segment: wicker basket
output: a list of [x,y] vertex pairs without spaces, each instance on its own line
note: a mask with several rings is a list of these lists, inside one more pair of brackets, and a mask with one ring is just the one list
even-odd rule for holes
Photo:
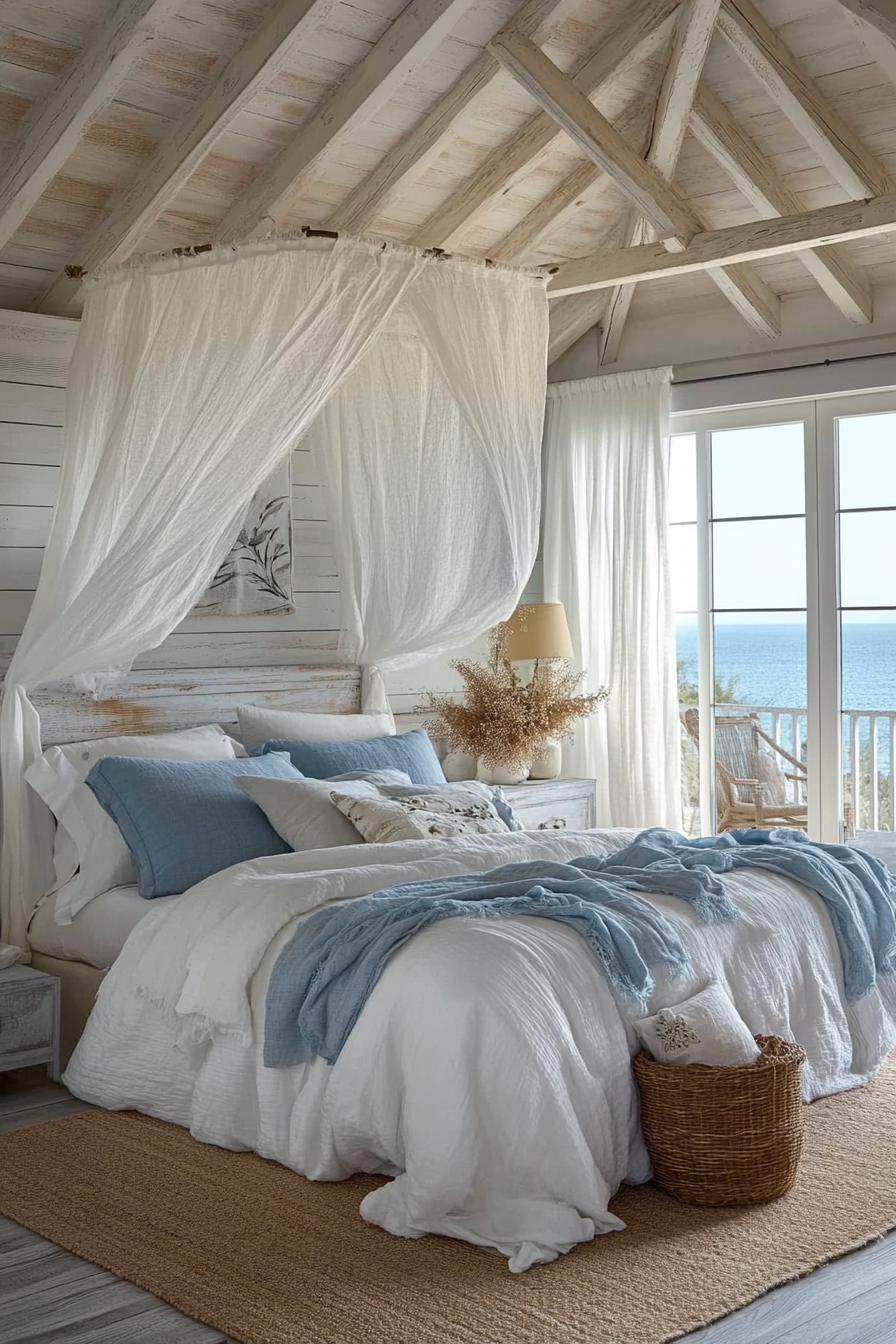
[[643,1131],[657,1182],[665,1191],[690,1204],[720,1206],[758,1203],[780,1197],[794,1184],[802,1144],[801,1067],[806,1056],[800,1046],[777,1037],[755,1036],[762,1053],[753,1064],[738,1066],[672,1065],[656,1061],[644,1051],[634,1058],[633,1068],[640,1092]]

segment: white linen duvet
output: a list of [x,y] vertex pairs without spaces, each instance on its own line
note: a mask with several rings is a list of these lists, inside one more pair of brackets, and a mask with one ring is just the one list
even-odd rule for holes
[[[335,1066],[319,1058],[290,1069],[266,1069],[262,1059],[265,999],[271,968],[302,917],[323,904],[412,881],[542,857],[557,860],[612,851],[631,841],[634,831],[533,832],[346,847],[256,860],[219,873],[140,921],[108,975],[63,1081],[75,1095],[106,1108],[133,1108],[189,1128],[197,1139],[233,1149],[250,1149],[317,1180],[338,1180],[360,1171],[395,1177],[362,1200],[364,1218],[406,1238],[439,1233],[498,1249],[518,1272],[622,1225],[607,1205],[621,1182],[643,1182],[650,1174],[629,1060],[639,1046],[630,1022],[640,1011],[613,992],[582,938],[565,925],[532,917],[501,921],[445,920],[413,938],[388,963]],[[648,1012],[676,1003],[718,978],[752,1031],[798,1040],[808,1054],[802,1082],[806,1100],[863,1083],[896,1043],[896,986],[889,981],[856,1003],[846,1002],[838,948],[827,912],[817,897],[790,880],[753,870],[726,875],[727,889],[743,916],[737,923],[698,926],[691,905],[672,897],[649,897],[677,927],[691,959],[691,974],[670,984],[660,975]]]

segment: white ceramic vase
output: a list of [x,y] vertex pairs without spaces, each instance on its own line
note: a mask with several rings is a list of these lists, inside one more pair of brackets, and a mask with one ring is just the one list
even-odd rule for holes
[[498,785],[512,785],[522,782],[528,777],[529,769],[527,764],[522,764],[518,766],[485,765],[480,757],[477,763],[476,778],[482,782]]
[[441,764],[447,781],[454,782],[476,778],[477,768],[477,760],[475,756],[461,751],[452,751],[447,754]]
[[548,738],[544,743],[539,753],[534,755],[530,766],[529,777],[533,779],[545,780],[557,778],[561,774],[562,762],[562,744],[558,739]]

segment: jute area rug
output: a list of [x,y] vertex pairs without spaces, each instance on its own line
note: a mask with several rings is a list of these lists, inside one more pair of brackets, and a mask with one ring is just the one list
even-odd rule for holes
[[896,1225],[896,1055],[869,1087],[817,1102],[805,1110],[806,1138],[798,1186],[772,1206],[708,1211],[681,1204],[650,1186],[624,1190],[610,1206],[629,1224],[625,1232],[602,1236],[554,1262],[515,1277],[497,1254],[447,1239],[401,1240],[365,1223],[357,1212],[361,1198],[380,1182],[360,1176],[338,1184],[311,1183],[273,1162],[200,1144],[177,1128],[133,1113],[88,1112],[0,1137],[0,1211],[60,1246],[155,1293],[170,1304],[244,1344],[659,1344],[725,1315],[775,1286],[865,1243]]

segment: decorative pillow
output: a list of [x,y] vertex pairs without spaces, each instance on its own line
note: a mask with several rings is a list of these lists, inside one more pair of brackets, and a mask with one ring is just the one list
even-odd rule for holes
[[56,880],[50,890],[60,889],[55,903],[57,923],[68,924],[81,908],[101,893],[119,885],[133,885],[138,878],[133,861],[116,824],[100,806],[84,781],[96,763],[108,755],[178,760],[234,760],[242,750],[218,724],[167,733],[114,737],[49,748],[26,772],[25,779],[55,815],[57,823],[54,863]]
[[750,1030],[738,1013],[729,995],[719,981],[712,981],[704,990],[680,1004],[660,1010],[656,1015],[633,1023],[635,1030],[646,1050],[658,1061],[673,1064],[741,1065],[750,1063],[758,1057],[760,1051]]
[[293,764],[302,775],[311,778],[325,779],[353,770],[376,771],[384,769],[396,769],[406,773],[414,784],[445,784],[445,777],[427,733],[423,728],[406,733],[363,740],[298,740],[276,739],[264,742],[250,753],[254,757],[272,751],[287,751]]
[[[363,843],[363,837],[331,801],[331,790],[336,782],[348,783],[357,777],[353,773],[333,781],[301,778],[287,780],[255,777],[236,776],[236,782],[262,810],[277,833],[295,851]],[[409,777],[396,770],[367,773],[360,782],[368,782],[371,794],[376,795],[375,785],[403,783],[412,786]]]
[[273,739],[308,740],[366,740],[396,733],[392,712],[380,714],[329,714],[273,709],[264,706],[248,705],[237,707],[240,735],[246,748],[250,753],[264,742]]
[[331,799],[368,843],[380,843],[429,837],[506,832],[507,828],[490,801],[475,790],[460,790],[457,786],[439,791],[431,790],[415,795],[408,789],[403,798],[367,796],[332,789]]
[[249,859],[289,852],[289,847],[235,781],[236,775],[257,775],[285,779],[297,778],[286,753],[273,753],[261,759],[198,762],[107,757],[93,766],[86,784],[119,827],[137,866],[139,895],[149,898],[180,893],[212,874]]

